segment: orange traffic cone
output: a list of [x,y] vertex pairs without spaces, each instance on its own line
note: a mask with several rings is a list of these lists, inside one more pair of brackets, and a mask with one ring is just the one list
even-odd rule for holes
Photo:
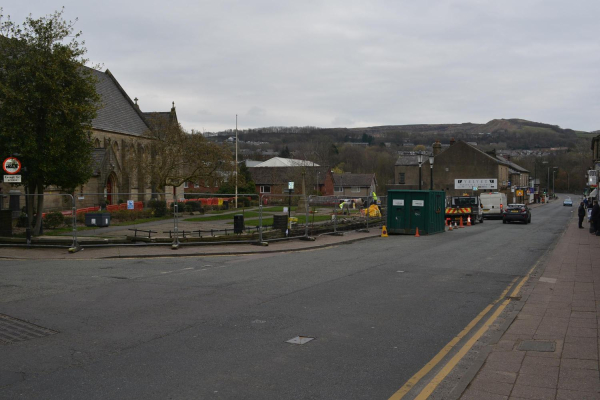
[[454,229],[458,229],[457,221],[455,219],[454,224]]
[[471,221],[471,219],[469,215],[467,221],[467,226],[472,226]]
[[453,230],[452,225],[452,223],[450,219],[447,219],[446,222],[447,228],[448,226],[448,231],[452,231]]
[[385,225],[383,225],[382,230],[381,238],[382,237],[388,237],[388,234],[387,229]]
[[416,232],[415,237],[420,237],[418,227],[416,227]]
[[460,228],[464,228],[462,215],[460,218]]

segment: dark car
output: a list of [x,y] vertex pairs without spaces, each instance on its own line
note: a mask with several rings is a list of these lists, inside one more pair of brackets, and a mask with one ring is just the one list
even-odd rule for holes
[[507,224],[506,223],[514,221],[520,221],[526,224],[531,222],[531,213],[529,208],[524,204],[510,204],[504,208],[503,215],[503,223]]

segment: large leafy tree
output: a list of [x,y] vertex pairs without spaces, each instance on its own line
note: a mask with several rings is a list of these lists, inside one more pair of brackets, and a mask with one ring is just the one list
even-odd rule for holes
[[151,128],[145,133],[145,137],[149,139],[148,143],[150,150],[149,158],[140,164],[142,174],[148,178],[154,190],[158,192],[163,192],[166,185],[177,187],[186,182],[196,182],[217,176],[217,172],[228,166],[231,160],[231,155],[226,147],[209,141],[199,133],[188,133],[174,119],[158,117],[149,117],[149,124]]
[[[23,166],[22,181],[30,198],[36,197],[37,209],[34,233],[39,234],[44,201],[42,195],[49,186],[55,186],[66,191],[71,191],[91,178],[91,123],[97,112],[99,101],[95,88],[95,81],[86,65],[87,61],[84,57],[86,50],[79,41],[82,32],[74,33],[73,24],[62,19],[63,10],[35,20],[30,15],[21,26],[3,16],[0,8],[0,152],[2,156],[18,154]],[[27,206],[30,227],[34,211],[34,201],[29,200]]]

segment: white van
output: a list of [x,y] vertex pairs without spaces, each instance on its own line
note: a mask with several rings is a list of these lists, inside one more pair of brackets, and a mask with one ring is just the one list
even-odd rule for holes
[[482,206],[483,217],[488,219],[493,218],[503,218],[503,210],[507,205],[507,198],[505,194],[498,192],[491,192],[489,193],[482,193],[480,196],[481,208]]

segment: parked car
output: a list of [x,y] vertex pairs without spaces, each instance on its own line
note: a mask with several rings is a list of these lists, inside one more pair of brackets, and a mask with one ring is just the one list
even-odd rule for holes
[[573,206],[573,202],[572,202],[571,198],[566,198],[563,202],[563,206],[571,206],[571,207]]
[[531,223],[531,213],[529,208],[524,204],[510,204],[504,208],[503,217],[503,223],[507,224],[506,223],[514,221],[520,221],[526,224]]

